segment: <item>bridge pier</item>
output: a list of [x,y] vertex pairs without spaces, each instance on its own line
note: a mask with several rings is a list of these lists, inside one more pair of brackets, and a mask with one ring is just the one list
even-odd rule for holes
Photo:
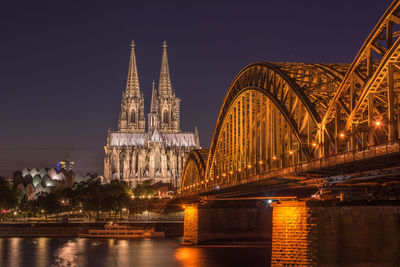
[[376,203],[372,205],[368,203],[352,203],[309,201],[289,201],[273,204],[272,257],[271,266],[337,266],[346,265],[369,266],[400,266],[400,260],[400,212],[400,207],[399,203],[392,204],[388,203]]
[[260,205],[256,206],[254,202],[251,204],[241,202],[239,206],[237,200],[236,203],[219,203],[211,205],[185,205],[184,228],[184,243],[189,244],[195,244],[215,242],[226,241],[230,242],[235,241],[270,241],[272,233],[272,208],[265,205]]

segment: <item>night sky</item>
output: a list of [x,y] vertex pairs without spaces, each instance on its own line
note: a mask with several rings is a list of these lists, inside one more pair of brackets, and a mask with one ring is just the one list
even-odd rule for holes
[[11,176],[14,171],[29,168],[55,167],[57,162],[65,157],[66,151],[76,163],[76,171],[103,173],[103,156],[108,126],[116,130],[122,92],[125,88],[130,49],[130,40],[135,40],[140,85],[145,97],[146,127],[150,101],[152,79],[158,81],[161,61],[162,41],[167,40],[172,84],[177,95],[181,100],[181,128],[185,131],[192,131],[195,125],[199,127],[201,146],[209,147],[221,103],[230,83],[243,67],[255,61],[280,62],[351,62],[364,41],[391,2],[390,0],[343,0],[241,1],[46,1],[3,1],[0,10],[0,176]]

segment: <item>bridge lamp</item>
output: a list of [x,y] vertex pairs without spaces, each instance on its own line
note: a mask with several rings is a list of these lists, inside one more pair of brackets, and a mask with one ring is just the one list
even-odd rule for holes
[[273,160],[276,160],[278,158],[275,156],[273,156]]
[[247,168],[250,169],[253,167],[249,164],[248,166],[247,164]]
[[293,153],[292,149],[290,152],[289,150],[289,154],[292,155]]
[[315,147],[318,145],[314,142],[313,144],[312,142],[312,146]]
[[375,124],[376,126],[380,126],[381,124],[381,122],[379,120],[375,122]]
[[233,171],[230,171],[231,176],[233,173]]
[[272,202],[272,200],[270,198],[268,201],[268,204],[271,204]]
[[241,172],[243,170],[240,168],[239,167],[238,172]]
[[339,137],[340,136],[342,138],[346,137],[345,136],[344,133],[340,133]]
[[226,174],[225,173],[221,176],[226,177]]
[[263,161],[259,161],[259,164],[262,165],[263,163]]

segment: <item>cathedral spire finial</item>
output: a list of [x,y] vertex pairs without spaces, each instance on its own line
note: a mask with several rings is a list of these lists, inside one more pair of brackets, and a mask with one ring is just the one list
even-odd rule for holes
[[151,105],[150,112],[153,113],[158,113],[157,98],[157,93],[155,87],[155,83],[153,79],[152,97],[151,100]]
[[140,95],[139,81],[138,76],[136,59],[134,46],[135,48],[135,43],[132,39],[131,44],[131,50],[130,61],[129,65],[127,81],[126,90],[126,95],[129,96],[135,96],[139,97]]
[[162,46],[163,48],[163,52],[161,66],[160,74],[159,87],[159,94],[162,96],[172,96],[172,87],[170,77],[170,76],[167,53],[167,45],[166,41],[164,41]]

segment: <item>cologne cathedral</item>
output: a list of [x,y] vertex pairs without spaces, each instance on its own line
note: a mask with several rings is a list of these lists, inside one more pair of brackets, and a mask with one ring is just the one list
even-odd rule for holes
[[122,95],[121,108],[118,123],[118,131],[108,131],[104,162],[104,175],[106,179],[120,179],[126,181],[133,187],[147,179],[152,179],[156,182],[169,183],[175,187],[179,186],[180,180],[185,158],[189,151],[199,147],[199,138],[197,128],[192,132],[181,132],[180,125],[180,99],[176,97],[171,82],[167,54],[167,43],[163,42],[163,50],[160,75],[157,91],[154,80],[152,91],[150,110],[147,117],[148,121],[147,132],[145,118],[143,93],[140,89],[135,52],[135,45],[132,40],[130,60],[126,88]]

